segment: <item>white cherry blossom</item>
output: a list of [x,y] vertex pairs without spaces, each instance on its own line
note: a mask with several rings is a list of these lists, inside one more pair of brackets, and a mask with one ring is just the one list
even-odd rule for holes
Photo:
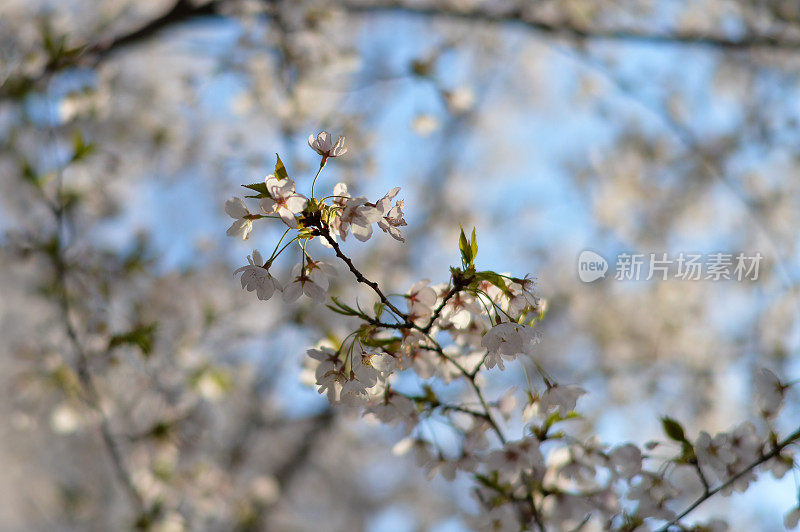
[[326,131],[322,131],[315,137],[313,134],[309,136],[308,141],[309,146],[320,155],[323,155],[323,164],[326,159],[337,157],[343,155],[347,152],[347,148],[344,146],[345,140],[345,136],[339,136],[336,142],[333,144],[331,135]]
[[415,421],[416,415],[416,410],[412,401],[405,396],[395,393],[390,388],[385,393],[367,406],[364,413],[371,413],[380,421],[387,424],[392,424],[402,422],[409,423]]
[[247,257],[249,264],[241,267],[234,271],[234,275],[241,273],[241,282],[242,288],[251,292],[255,290],[259,300],[267,300],[271,298],[276,291],[282,290],[281,286],[264,265],[263,258],[258,250],[254,250],[253,254]]
[[306,261],[306,270],[313,281],[325,291],[329,288],[329,280],[337,275],[336,269],[330,264],[324,261],[307,258]]
[[295,187],[294,182],[288,178],[278,180],[274,175],[270,175],[264,180],[270,197],[261,198],[260,203],[261,208],[268,214],[275,213],[279,215],[286,225],[295,229],[298,225],[296,215],[302,213],[307,204],[308,199],[302,195],[295,192]]
[[393,207],[378,221],[378,225],[383,231],[387,233],[395,239],[401,242],[405,242],[405,239],[400,231],[399,227],[408,225],[404,219],[404,214],[402,210],[404,206],[404,201],[401,200],[396,202],[394,207]]
[[366,241],[372,236],[373,230],[372,225],[381,219],[381,213],[377,208],[367,203],[366,197],[356,197],[347,200],[340,216],[339,231],[341,237],[344,241],[349,230],[360,241]]
[[513,316],[520,315],[527,307],[536,308],[540,305],[540,301],[538,297],[534,292],[535,284],[533,280],[527,277],[522,279],[518,279],[513,282],[508,283],[508,288],[509,292],[506,296],[507,300],[507,311]]
[[229,236],[240,236],[245,240],[247,240],[252,229],[253,225],[253,220],[247,217],[252,215],[247,208],[243,200],[237,197],[226,200],[225,207],[225,213],[235,220],[225,233]]
[[431,288],[429,279],[423,279],[413,284],[406,295],[406,299],[409,313],[419,316],[430,316],[433,311],[433,307],[436,303],[437,297],[435,290]]
[[[348,187],[345,183],[339,182],[334,187],[331,202],[330,218],[327,220],[331,235],[335,239],[343,234],[342,227],[342,213],[347,203],[351,197],[348,191]],[[323,245],[327,247],[331,247],[325,238],[319,239]],[[345,231],[348,229],[345,226]]]
[[531,437],[506,443],[503,448],[495,450],[489,453],[485,460],[486,467],[491,471],[497,471],[502,478],[508,481],[515,481],[523,471],[529,472],[543,467],[544,459],[539,446],[539,441]]
[[394,207],[391,206],[391,200],[400,192],[400,187],[396,187],[391,190],[380,200],[375,205],[380,213],[381,217],[378,221],[378,225],[383,231],[387,233],[398,241],[405,242],[398,227],[406,226],[407,224],[403,217],[402,209],[404,205],[404,201],[397,201]]
[[584,389],[576,385],[564,385],[557,384],[549,386],[540,399],[540,411],[546,413],[555,410],[562,417],[566,416],[575,409],[578,399],[583,395],[587,393]]
[[772,473],[775,478],[780,479],[789,471],[791,470],[794,465],[794,457],[792,451],[788,450],[785,450],[774,456],[762,465],[763,469]]
[[776,375],[766,368],[762,368],[757,373],[755,377],[755,390],[758,403],[763,414],[767,417],[773,417],[780,411],[784,398],[786,386],[782,384]]
[[623,477],[629,480],[641,471],[642,467],[642,454],[639,448],[632,444],[628,443],[614,448],[609,455],[611,463],[617,472]]
[[481,314],[481,307],[479,302],[472,294],[460,292],[450,298],[442,308],[440,321],[443,328],[449,325],[458,329],[466,329],[473,321],[479,321],[474,318]]
[[504,371],[504,360],[510,361],[515,359],[518,355],[531,353],[534,345],[540,340],[535,332],[529,327],[514,322],[505,322],[494,326],[482,337],[481,345],[488,350],[485,363],[488,370],[496,366]]
[[519,532],[520,525],[514,512],[508,505],[503,505],[494,508],[487,512],[483,512],[474,518],[472,523],[475,530],[497,532]]
[[346,380],[343,369],[343,365],[336,351],[326,346],[307,350],[307,355],[318,362],[315,372],[316,384],[319,386],[318,393],[327,395],[330,402],[335,403],[338,399],[342,385]]
[[721,433],[712,438],[707,432],[701,431],[696,440],[694,446],[699,463],[712,469],[719,477],[724,478],[728,465],[734,463],[736,459],[735,455],[729,450],[729,443],[727,434]]
[[328,282],[327,278],[318,267],[309,271],[307,267],[301,264],[297,264],[293,269],[292,274],[292,281],[283,289],[283,301],[290,302],[296,301],[302,295],[309,297],[315,303],[319,304],[325,301]]

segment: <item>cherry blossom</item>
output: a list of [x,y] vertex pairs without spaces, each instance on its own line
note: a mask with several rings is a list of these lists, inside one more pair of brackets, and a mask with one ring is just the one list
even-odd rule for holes
[[391,200],[400,192],[400,187],[395,187],[376,203],[376,208],[379,210],[382,217],[378,221],[378,225],[383,231],[387,233],[398,241],[406,242],[398,228],[407,225],[403,217],[402,209],[404,205],[404,201],[397,201],[394,207],[391,206]]
[[225,206],[225,213],[235,220],[225,233],[229,236],[241,236],[244,240],[248,239],[250,233],[253,227],[253,220],[248,218],[251,214],[243,201],[237,196],[226,201]]
[[534,291],[535,286],[533,280],[526,277],[522,279],[516,279],[512,282],[508,284],[507,303],[507,311],[513,316],[520,315],[527,308],[538,308],[540,304],[540,300]]
[[311,148],[323,157],[323,166],[327,159],[337,157],[343,155],[347,152],[347,148],[344,146],[345,140],[345,136],[339,136],[334,145],[331,135],[326,131],[322,131],[315,138],[314,135],[310,135],[308,139],[308,143]]
[[442,310],[440,320],[443,326],[449,325],[458,329],[464,329],[470,326],[470,324],[476,321],[474,318],[481,314],[481,307],[477,299],[471,293],[457,293],[447,301]]
[[313,281],[325,291],[328,289],[329,284],[329,280],[337,275],[336,269],[332,265],[327,262],[319,260],[319,261],[308,258],[306,260],[306,270]]
[[540,399],[540,410],[545,413],[554,410],[562,417],[566,416],[575,409],[578,398],[588,392],[576,385],[562,385],[557,384],[549,386]]
[[481,344],[487,351],[485,363],[488,370],[496,366],[501,370],[505,370],[503,360],[511,361],[521,354],[527,354],[531,352],[534,344],[538,343],[539,339],[535,332],[530,328],[517,323],[505,322],[494,326],[484,335]]
[[489,470],[497,472],[504,480],[515,481],[523,471],[529,472],[542,467],[544,462],[538,441],[533,437],[506,443],[503,448],[490,452],[485,461],[486,466]]
[[770,417],[777,415],[781,408],[786,388],[780,381],[776,375],[766,368],[762,368],[755,376],[755,389],[757,398],[762,412],[765,416]]
[[407,304],[409,312],[417,315],[426,316],[430,315],[437,300],[437,296],[435,290],[431,288],[429,279],[423,279],[413,284],[410,288],[406,296]]
[[260,203],[261,208],[267,213],[277,213],[286,224],[292,228],[296,228],[298,225],[295,215],[302,213],[308,202],[307,198],[295,192],[295,187],[294,182],[288,178],[278,180],[274,175],[270,175],[264,180],[270,197],[261,198]]
[[786,450],[773,457],[763,464],[763,469],[772,473],[775,478],[780,479],[789,471],[794,467],[794,457],[792,451]]
[[707,432],[701,431],[696,440],[694,447],[699,463],[712,469],[718,476],[723,477],[726,473],[728,465],[732,464],[736,459],[735,455],[729,450],[729,443],[727,434],[724,433],[718,434],[712,438]]
[[507,506],[498,506],[487,512],[482,513],[473,519],[473,524],[476,530],[482,530],[496,532],[519,532],[520,526],[515,514],[512,509]]
[[283,289],[283,301],[290,302],[296,301],[302,294],[308,297],[315,303],[324,303],[328,282],[326,275],[322,272],[320,268],[314,268],[309,271],[308,267],[298,263],[293,269],[292,274],[292,281]]
[[[334,239],[339,236],[342,236],[342,213],[348,201],[351,197],[346,184],[340,182],[335,185],[333,191],[333,196],[331,199],[332,208],[329,215],[328,224],[331,231],[331,235]],[[321,243],[327,247],[331,247],[325,238],[320,238]],[[345,226],[345,231],[348,229]]]
[[388,424],[392,424],[402,422],[409,424],[413,423],[416,412],[413,402],[403,395],[398,394],[387,388],[383,396],[372,402],[365,409],[365,414],[370,413],[382,422]]
[[478,461],[472,456],[467,453],[463,453],[457,458],[453,460],[447,460],[442,457],[437,461],[429,463],[431,473],[438,472],[445,480],[452,481],[454,480],[458,471],[472,472],[478,467]]
[[241,272],[241,282],[242,288],[251,292],[255,290],[259,300],[267,300],[271,298],[276,290],[279,291],[283,289],[275,278],[269,273],[268,268],[263,265],[263,258],[258,250],[254,250],[253,254],[247,257],[249,264],[241,267],[234,271],[234,275]]
[[306,351],[310,358],[318,362],[315,371],[316,384],[318,385],[318,393],[326,395],[331,403],[337,402],[343,384],[346,380],[344,373],[344,366],[337,352],[326,346],[321,346],[318,348],[313,348]]
[[611,463],[617,472],[623,477],[629,480],[641,471],[642,467],[642,453],[638,447],[629,443],[614,448],[609,455]]
[[372,235],[373,231],[372,224],[381,219],[381,213],[377,208],[367,203],[366,197],[357,197],[348,199],[342,212],[340,217],[339,228],[339,232],[343,240],[346,239],[348,230],[359,240],[363,242],[368,240]]
[[378,222],[378,226],[385,232],[400,242],[405,242],[405,239],[399,229],[399,227],[408,225],[404,219],[404,214],[402,210],[405,201],[396,201],[394,208],[393,206]]

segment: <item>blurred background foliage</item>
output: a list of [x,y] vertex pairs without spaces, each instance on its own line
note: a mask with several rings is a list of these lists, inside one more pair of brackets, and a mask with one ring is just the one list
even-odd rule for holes
[[[600,1],[452,0],[448,1],[184,0],[4,0],[0,6],[0,331],[2,354],[0,521],[4,529],[205,529],[338,530],[464,530],[462,513],[476,510],[466,484],[432,481],[389,450],[400,435],[329,407],[307,384],[303,350],[323,336],[347,334],[347,321],[322,308],[258,302],[230,276],[252,247],[270,248],[279,228],[258,224],[248,243],[225,238],[224,200],[271,172],[278,151],[300,190],[308,187],[316,162],[304,139],[322,128],[348,137],[349,153],[327,167],[320,186],[346,181],[352,191],[375,199],[398,184],[406,201],[407,244],[380,237],[349,249],[366,272],[397,293],[424,276],[441,283],[458,259],[457,226],[478,226],[481,267],[535,276],[548,305],[539,360],[561,382],[580,383],[592,392],[581,406],[606,441],[644,441],[659,434],[658,414],[668,413],[688,425],[719,431],[751,413],[751,377],[755,367],[768,366],[788,381],[800,376],[798,323],[800,180],[800,7],[790,0]],[[765,256],[757,282],[616,281],[582,284],[576,276],[576,255],[588,247],[610,259],[618,253],[759,252]],[[709,507],[730,517],[736,530],[775,530],[796,496],[790,478]],[[496,398],[514,386],[524,401],[525,374],[513,370],[489,383]],[[354,300],[351,281],[345,269],[331,293]],[[293,260],[278,262],[285,278]]]

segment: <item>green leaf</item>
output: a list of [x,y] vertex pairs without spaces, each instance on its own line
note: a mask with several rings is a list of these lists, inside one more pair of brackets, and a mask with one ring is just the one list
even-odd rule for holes
[[425,402],[436,405],[440,403],[439,399],[431,386],[426,384],[427,385],[423,385],[424,396],[422,398]]
[[333,311],[339,314],[347,316],[360,316],[363,314],[349,306],[342,303],[337,299],[335,297],[331,297],[333,305],[326,304],[327,307]]
[[244,187],[259,193],[257,196],[245,196],[247,197],[258,198],[271,197],[264,182],[260,183],[256,183],[247,185],[241,185]]
[[373,309],[375,314],[375,318],[379,320],[382,314],[385,307],[384,303],[379,302],[375,302]]
[[472,248],[464,232],[463,227],[460,228],[459,244],[459,248],[461,252],[462,264],[465,268],[471,265],[473,261]]
[[477,229],[473,228],[470,244],[472,258],[473,262],[477,256],[478,250],[478,246],[476,236],[476,230]]
[[276,152],[277,161],[275,167],[274,176],[275,174],[276,179],[280,180],[288,178],[288,174],[285,167],[278,154]]
[[157,324],[155,323],[144,325],[138,325],[128,332],[115,335],[109,340],[109,349],[124,345],[130,345],[138,347],[146,357],[152,353]]
[[684,430],[680,423],[669,417],[665,416],[661,418],[663,428],[666,435],[671,439],[678,442],[689,442],[686,438]]
[[81,132],[79,130],[75,130],[73,134],[73,152],[72,161],[75,162],[83,159],[95,151],[95,145],[86,143]]
[[382,348],[390,346],[394,346],[397,347],[400,342],[400,340],[396,338],[381,338],[365,337],[361,337],[360,341],[364,346],[376,348]]
[[483,271],[476,274],[475,279],[479,281],[485,280],[491,283],[504,292],[509,292],[504,278],[495,272],[493,271]]
[[36,171],[31,164],[26,159],[21,162],[21,169],[22,177],[27,181],[35,185],[36,186],[40,186],[40,178]]

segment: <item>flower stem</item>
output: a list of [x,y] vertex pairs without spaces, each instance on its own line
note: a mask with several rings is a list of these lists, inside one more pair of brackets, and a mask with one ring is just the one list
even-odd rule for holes
[[317,180],[320,175],[322,170],[324,167],[324,160],[323,158],[323,162],[320,166],[312,182],[311,191],[311,197],[313,200],[314,196],[314,192],[315,184]]

